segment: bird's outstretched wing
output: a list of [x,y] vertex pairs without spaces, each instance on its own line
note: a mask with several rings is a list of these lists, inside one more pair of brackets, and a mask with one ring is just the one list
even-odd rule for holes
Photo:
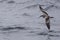
[[50,23],[46,23],[47,28],[50,30]]
[[50,30],[50,18],[48,16],[45,20],[47,28]]
[[40,4],[39,6],[40,10],[46,15],[48,15],[47,12],[45,12],[41,6]]

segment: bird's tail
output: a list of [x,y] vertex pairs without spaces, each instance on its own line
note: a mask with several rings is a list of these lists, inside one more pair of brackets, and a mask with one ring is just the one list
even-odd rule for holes
[[51,17],[49,18],[53,18],[55,17]]

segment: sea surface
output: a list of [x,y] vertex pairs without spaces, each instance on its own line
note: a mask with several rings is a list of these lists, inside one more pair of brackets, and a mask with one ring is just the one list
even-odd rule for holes
[[[0,0],[0,40],[60,40],[60,17],[59,19],[60,15],[60,0]],[[45,24],[45,20],[42,18],[40,18],[40,15],[44,14],[40,11],[39,6],[40,5],[44,5],[42,7],[49,15],[50,16],[55,17],[49,20],[52,22],[50,23],[51,27],[50,32],[48,30]]]

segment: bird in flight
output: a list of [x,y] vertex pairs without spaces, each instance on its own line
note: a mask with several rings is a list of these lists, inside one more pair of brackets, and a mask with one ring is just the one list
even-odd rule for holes
[[41,11],[42,11],[43,15],[39,16],[45,18],[45,23],[49,31],[50,31],[50,18],[52,18],[54,17],[50,17],[46,11],[44,11],[44,10],[41,6],[40,4],[39,7]]

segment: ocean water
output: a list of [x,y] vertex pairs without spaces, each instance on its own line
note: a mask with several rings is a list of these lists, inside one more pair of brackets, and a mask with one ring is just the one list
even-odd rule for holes
[[[60,17],[59,19],[60,15],[60,1],[58,0],[59,1],[55,0],[0,0],[0,40],[60,40]],[[43,14],[40,10],[39,8],[39,4],[41,5],[45,5],[43,6],[42,6],[45,11],[50,15],[50,16],[55,17],[51,19],[51,30],[49,33],[48,30],[45,24],[45,20],[44,19],[39,17],[42,13]]]

